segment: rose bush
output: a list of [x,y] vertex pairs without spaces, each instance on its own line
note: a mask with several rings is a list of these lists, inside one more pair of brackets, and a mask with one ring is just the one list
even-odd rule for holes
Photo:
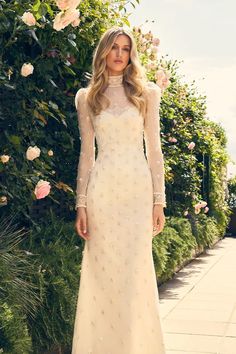
[[[0,59],[1,70],[0,83],[0,97],[1,101],[0,116],[0,185],[1,211],[7,215],[18,210],[19,219],[24,225],[40,223],[40,219],[31,212],[35,206],[44,208],[45,216],[52,208],[56,214],[60,211],[57,205],[63,205],[65,217],[69,219],[73,217],[77,163],[78,159],[80,146],[76,111],[74,105],[74,95],[79,88],[87,83],[92,59],[92,54],[98,40],[103,32],[110,26],[115,24],[119,25],[128,20],[123,7],[117,8],[118,1],[109,2],[102,2],[95,0],[89,2],[71,1],[20,1],[1,1],[2,10],[0,14],[0,32],[1,36]],[[50,192],[45,194],[35,193],[36,186],[41,179],[50,183]],[[39,200],[36,196],[45,196]]]
[[141,28],[135,27],[134,31],[140,53],[140,58],[146,69],[148,78],[158,84],[162,90],[162,98],[160,110],[162,147],[165,159],[165,167],[167,199],[167,206],[166,215],[182,216],[188,209],[187,217],[191,214],[194,218],[202,209],[195,209],[194,205],[203,199],[207,202],[207,208],[202,212],[215,218],[218,223],[221,235],[224,235],[230,213],[226,199],[227,193],[226,168],[229,157],[226,150],[226,136],[223,128],[209,119],[206,114],[206,96],[200,95],[194,83],[188,84],[182,82],[178,74],[179,63],[164,57],[158,58],[158,51],[152,50],[153,45],[160,46],[160,40],[156,39],[151,32],[143,33]]

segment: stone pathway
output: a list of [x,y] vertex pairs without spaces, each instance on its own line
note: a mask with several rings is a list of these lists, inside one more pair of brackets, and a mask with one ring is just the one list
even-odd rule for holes
[[174,278],[159,287],[160,309],[167,352],[165,354],[236,354],[236,237],[226,237],[218,242],[214,247],[195,259],[176,274]]

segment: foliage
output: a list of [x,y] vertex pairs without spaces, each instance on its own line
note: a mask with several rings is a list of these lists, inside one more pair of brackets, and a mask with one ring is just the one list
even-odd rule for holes
[[0,300],[0,352],[3,352],[7,354],[26,354],[31,352],[31,338],[29,333],[25,316],[22,315],[21,311],[18,310],[17,306],[10,307],[7,303]]
[[202,214],[197,216],[194,220],[190,220],[176,217],[166,217],[166,225],[163,231],[153,239],[153,256],[158,282],[161,283],[171,278],[175,272],[187,262],[191,260],[195,252],[202,251],[208,247],[211,247],[221,236],[216,222],[214,218]]
[[37,313],[33,319],[29,318],[28,323],[32,338],[34,353],[39,353],[56,348],[63,350],[70,348],[74,322],[74,318],[80,275],[83,242],[75,232],[73,223],[66,223],[65,220],[57,218],[52,214],[50,219],[41,226],[41,230],[32,229],[26,246],[33,255],[37,271],[31,279],[39,289],[42,306],[38,307]]
[[228,180],[228,196],[227,201],[230,208],[236,208],[236,175]]
[[197,249],[197,244],[195,239],[192,233],[191,226],[188,220],[183,218],[171,217],[167,217],[166,225],[163,231],[153,239],[153,256],[156,272],[160,282],[166,281],[172,277],[178,267],[182,265],[187,261],[191,259],[193,251]]
[[201,214],[197,216],[199,217],[192,217],[190,220],[192,228],[193,235],[195,236],[198,246],[202,246],[204,248],[209,247],[215,243],[220,237],[222,237],[221,231],[219,225],[215,219],[214,217],[208,217],[203,214]]
[[35,268],[28,259],[29,253],[19,249],[19,244],[23,242],[27,238],[27,234],[23,229],[19,229],[17,224],[15,224],[15,215],[10,218],[0,220],[0,308],[0,347],[6,353],[17,354],[19,353],[26,354],[31,347],[31,338],[28,332],[26,317],[33,319],[40,302],[37,292],[37,289],[31,281],[31,276],[35,273]]

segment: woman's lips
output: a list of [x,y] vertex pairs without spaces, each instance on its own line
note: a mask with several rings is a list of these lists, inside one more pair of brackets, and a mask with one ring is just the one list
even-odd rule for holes
[[118,63],[122,63],[124,62],[120,60],[116,60],[113,62]]

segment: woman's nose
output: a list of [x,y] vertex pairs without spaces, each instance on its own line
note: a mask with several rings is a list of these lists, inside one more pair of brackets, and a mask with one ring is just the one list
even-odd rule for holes
[[122,52],[121,53],[121,49],[117,49],[117,56],[120,57]]

